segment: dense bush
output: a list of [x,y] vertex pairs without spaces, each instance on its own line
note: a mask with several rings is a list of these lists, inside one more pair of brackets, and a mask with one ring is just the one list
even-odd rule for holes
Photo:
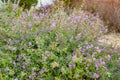
[[50,13],[38,13],[40,14],[21,12],[18,7],[15,11],[10,12],[6,11],[7,12],[1,12],[0,17],[0,79],[3,80],[14,80],[12,79],[19,80],[72,80],[84,80],[82,79],[88,80],[99,79],[103,80],[107,80],[108,77],[106,63],[110,60],[110,56],[108,56],[104,53],[102,53],[102,47],[98,46],[97,41],[97,39],[100,35],[105,33],[106,31],[105,27],[102,22],[98,17],[80,10],[79,11],[75,11],[68,16],[68,15],[61,10]]
[[[21,0],[19,1],[21,2],[17,2],[20,0],[10,0],[12,3],[19,3],[19,6],[23,7],[25,9],[30,9],[32,7],[30,6],[37,5],[38,0]],[[6,2],[9,1],[9,0],[5,0]],[[5,1],[3,0],[2,0],[3,2]]]

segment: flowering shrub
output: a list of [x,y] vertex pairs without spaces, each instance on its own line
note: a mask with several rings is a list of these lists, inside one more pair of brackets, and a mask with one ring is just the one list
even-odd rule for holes
[[[0,79],[3,80],[20,80],[73,80],[84,80],[82,79],[88,80],[99,79],[106,80],[108,75],[107,74],[108,70],[106,66],[106,62],[110,61],[110,56],[108,56],[104,53],[102,53],[102,47],[98,46],[97,43],[97,39],[100,35],[105,33],[106,32],[106,28],[104,26],[102,21],[96,16],[94,16],[90,14],[80,10],[79,11],[75,11],[68,16],[65,12],[64,14],[63,10],[59,11],[54,11],[50,13],[30,13],[22,12],[21,13],[19,8],[14,11],[11,12],[7,12],[8,15],[4,15],[4,11],[0,17]],[[16,15],[19,13],[20,12],[20,15]]]

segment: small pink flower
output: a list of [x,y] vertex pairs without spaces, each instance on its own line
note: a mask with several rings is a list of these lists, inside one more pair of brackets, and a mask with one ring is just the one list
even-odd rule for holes
[[103,59],[101,57],[100,59],[100,63],[102,63]]
[[33,75],[36,76],[37,74],[35,71]]
[[72,58],[73,63],[77,58],[77,56],[75,54]]
[[43,74],[45,71],[46,70],[40,70],[40,74]]
[[74,69],[76,66],[76,64],[73,64]]
[[15,51],[16,49],[17,48],[12,48],[12,51]]
[[33,25],[30,23],[27,25],[31,28]]
[[100,58],[100,63],[103,64],[107,64],[102,60],[104,59]]
[[14,80],[18,80],[16,77]]
[[48,57],[52,56],[48,53],[47,56]]
[[72,65],[70,64],[68,65],[70,70],[72,69]]
[[45,15],[46,14],[40,13],[39,16],[39,18],[43,18]]
[[107,57],[108,61],[110,61],[111,57],[109,54]]
[[14,68],[16,66],[16,62],[13,62]]
[[40,80],[43,80],[41,77]]
[[81,34],[82,33],[79,33],[76,38],[79,39],[82,37]]
[[105,65],[106,64],[104,61],[101,63]]
[[16,26],[14,26],[13,25],[12,30],[15,30]]
[[31,77],[33,76],[28,76],[29,79],[33,78]]
[[26,23],[23,21],[20,23],[24,25]]
[[31,46],[32,46],[32,42],[29,42],[28,45]]
[[23,64],[22,68],[25,69],[26,68]]
[[43,58],[44,63],[46,61],[47,57],[45,55]]
[[56,23],[54,22],[53,22],[50,27],[51,31],[52,30],[56,27]]
[[99,68],[98,64],[99,63],[95,63],[96,70],[98,70],[98,66]]
[[101,77],[96,73],[94,73],[94,77],[97,78]]

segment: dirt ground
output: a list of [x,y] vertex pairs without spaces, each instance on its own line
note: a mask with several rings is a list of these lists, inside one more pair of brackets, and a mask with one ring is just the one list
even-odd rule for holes
[[110,54],[120,53],[120,33],[111,33],[104,35],[99,38],[98,43],[100,45],[108,46],[112,48],[113,49],[109,49],[105,48],[104,51]]

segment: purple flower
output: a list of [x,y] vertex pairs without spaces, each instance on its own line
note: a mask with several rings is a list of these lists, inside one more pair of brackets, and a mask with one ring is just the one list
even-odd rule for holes
[[52,55],[49,53],[48,52],[47,57],[50,57]]
[[16,62],[13,62],[14,68],[16,66]]
[[79,33],[76,38],[79,39],[82,37],[81,34],[82,33]]
[[100,59],[100,63],[102,63],[103,59],[101,57]]
[[91,45],[86,46],[86,49],[89,49],[94,47],[92,43]]
[[37,68],[32,68],[32,72],[33,71]]
[[49,6],[49,4],[47,4],[43,6],[40,8],[47,9]]
[[31,28],[33,25],[30,23],[27,25]]
[[50,27],[52,31],[56,26],[56,23],[54,22],[53,22]]
[[22,21],[21,24],[24,25],[25,23],[26,22]]
[[77,58],[77,56],[75,54],[72,58],[73,63]]
[[33,75],[36,76],[37,74],[35,71]]
[[84,53],[84,50],[80,50],[81,53]]
[[89,65],[91,64],[87,64],[87,67],[91,66]]
[[108,32],[108,26],[105,26],[105,32]]
[[31,75],[27,77],[30,79],[33,77]]
[[72,42],[73,38],[73,36],[70,37],[70,42]]
[[20,55],[18,55],[16,59],[16,61],[21,61],[19,60],[23,57]]
[[111,57],[109,54],[107,57],[108,61],[110,61]]
[[104,67],[107,72],[108,70],[108,68],[106,67]]
[[44,58],[43,56],[43,61],[45,62],[47,58],[46,55]]
[[92,75],[92,72],[89,72],[90,75]]
[[13,49],[12,47],[12,51],[15,51],[16,50],[15,46]]
[[79,22],[81,17],[82,16],[75,16],[74,18],[75,22]]
[[106,64],[103,60],[102,64]]
[[87,70],[88,70],[88,67],[84,68]]
[[89,48],[93,48],[94,47],[92,43],[89,47]]
[[41,77],[40,80],[43,80]]
[[24,64],[22,67],[24,70],[26,68]]
[[32,42],[29,42],[28,45],[31,46],[32,46]]
[[73,64],[74,69],[76,66],[76,64]]
[[72,69],[72,65],[70,64],[68,65],[70,70]]
[[92,59],[88,59],[89,62],[92,62]]
[[99,47],[95,47],[95,48],[100,54],[101,50]]
[[14,80],[18,80],[16,77]]
[[16,26],[14,26],[13,25],[12,30],[15,30]]
[[98,46],[94,48],[97,50],[100,48]]
[[95,73],[94,72],[94,77],[97,78],[101,77],[98,75],[100,74]]
[[45,15],[46,14],[40,13],[39,14],[39,18],[43,18]]
[[104,59],[100,58],[100,63],[103,64],[107,64],[102,60]]
[[98,66],[99,68],[98,64],[99,63],[95,63],[96,70],[98,70]]
[[43,74],[45,71],[46,70],[40,70],[40,74]]

